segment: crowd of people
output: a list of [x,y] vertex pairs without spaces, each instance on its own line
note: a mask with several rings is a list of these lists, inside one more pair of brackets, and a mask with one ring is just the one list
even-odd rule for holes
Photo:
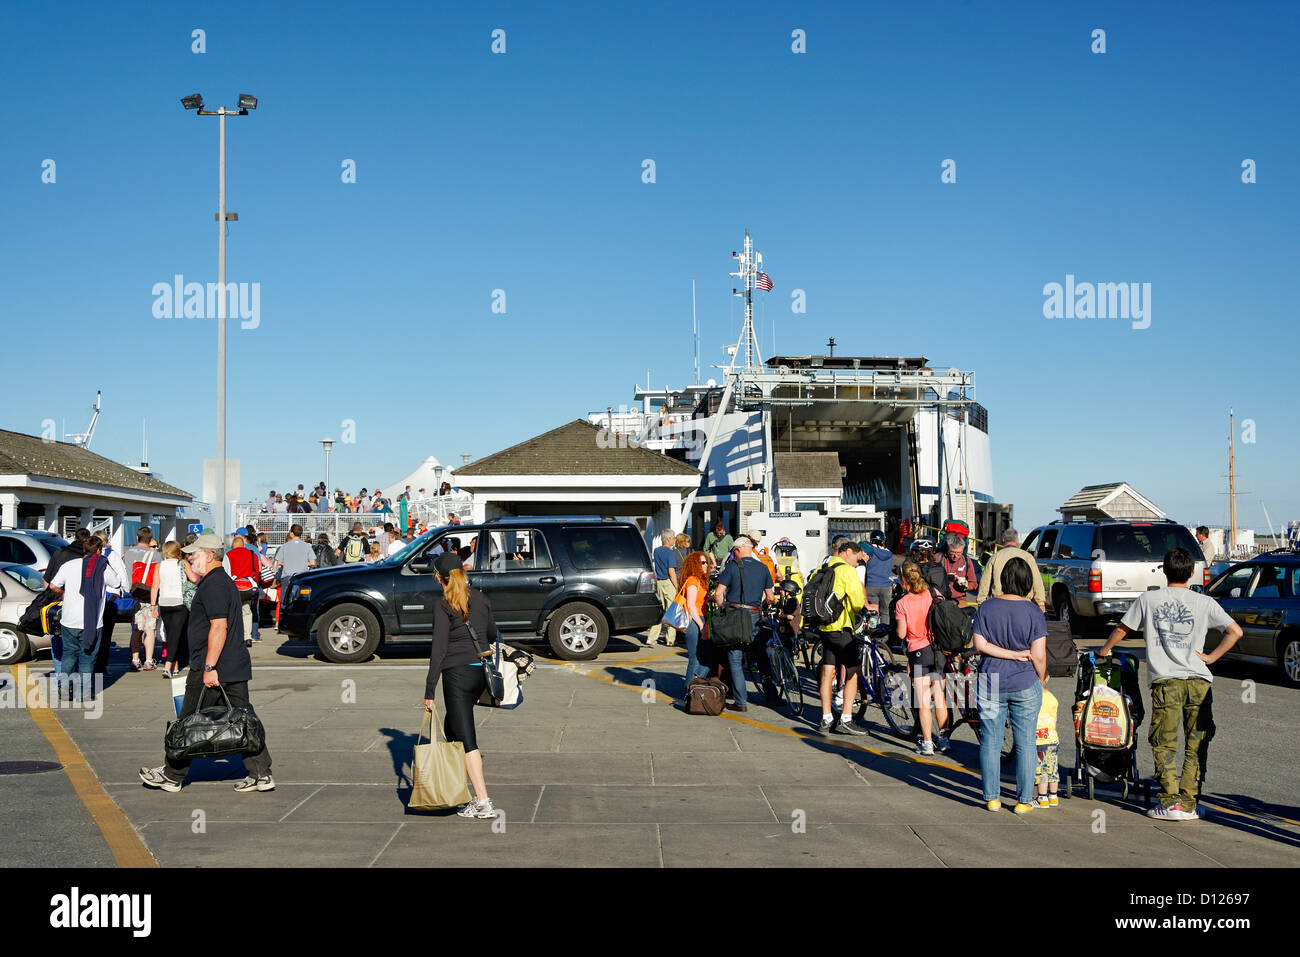
[[[821,648],[818,679],[821,733],[867,734],[854,718],[864,616],[873,615],[897,636],[906,652],[917,719],[917,754],[925,758],[947,750],[953,715],[946,699],[942,658],[932,626],[935,602],[965,603],[971,610],[971,646],[979,658],[977,692],[983,797],[990,812],[1001,809],[1001,747],[1007,722],[1013,730],[1016,814],[1058,805],[1058,702],[1047,689],[1045,604],[1040,573],[1032,556],[1017,547],[1018,534],[1010,528],[984,568],[967,553],[967,536],[951,528],[940,551],[928,539],[917,539],[899,562],[876,531],[865,542],[836,537],[824,567],[835,600],[824,620],[802,621],[801,591],[817,579],[796,582],[752,533],[732,538],[719,522],[696,551],[687,535],[665,530],[652,557],[664,622],[648,633],[647,642],[673,644],[680,633],[687,652],[686,684],[713,675],[727,686],[729,711],[748,711],[747,664],[754,666],[766,701],[776,701],[771,660],[757,629],[760,613],[775,615],[784,636],[803,632]],[[44,579],[62,601],[62,618],[51,648],[60,695],[83,700],[94,693],[93,674],[103,671],[113,625],[124,611],[131,622],[131,668],[143,672],[157,670],[159,648],[166,676],[187,671],[182,717],[223,699],[250,710],[251,646],[260,640],[258,608],[264,589],[277,583],[284,590],[308,568],[382,560],[410,544],[391,521],[375,539],[357,521],[336,545],[324,533],[311,543],[295,523],[272,559],[263,533],[251,524],[236,531],[228,548],[210,532],[161,545],[147,526],[119,557],[104,534],[82,531],[50,560]],[[1186,588],[1197,559],[1181,548],[1165,555],[1166,588],[1144,592],[1097,654],[1105,657],[1129,631],[1146,633],[1153,708],[1150,737],[1161,794],[1148,815],[1165,820],[1194,820],[1213,726],[1210,666],[1232,648],[1243,631],[1214,601]],[[433,637],[423,707],[433,712],[436,688],[443,687],[446,738],[463,744],[472,797],[458,812],[467,818],[493,818],[472,711],[485,689],[480,636],[492,641],[500,635],[487,598],[468,585],[462,553],[448,549],[437,555],[433,569],[444,591],[433,613]],[[235,787],[242,792],[274,790],[270,753],[264,748],[243,757],[247,774]],[[169,760],[138,772],[144,785],[172,792],[182,789],[189,763]],[[748,624],[748,640],[715,650],[710,621],[725,608]],[[1202,651],[1209,627],[1226,633],[1213,655]],[[1181,727],[1186,758],[1176,762]]]
[[[730,536],[720,522],[705,538],[703,551],[690,551],[690,539],[667,530],[653,553],[658,594],[666,616],[647,636],[650,644],[682,635],[687,651],[686,686],[713,675],[727,687],[728,711],[747,711],[746,662],[754,666],[767,703],[777,701],[769,654],[756,628],[760,613],[775,614],[787,638],[801,632],[822,649],[817,675],[821,708],[820,733],[867,734],[853,718],[863,639],[859,626],[868,614],[892,631],[906,652],[917,727],[916,754],[926,758],[951,749],[947,736],[956,719],[948,705],[943,653],[936,644],[931,611],[936,602],[951,602],[970,614],[970,650],[979,658],[975,686],[980,728],[980,770],[987,810],[1001,810],[1001,752],[1007,723],[1013,732],[1016,814],[1058,806],[1059,766],[1058,702],[1048,689],[1046,604],[1042,577],[1033,556],[1018,546],[1019,532],[1009,528],[983,566],[969,554],[968,535],[959,523],[949,523],[941,549],[930,539],[915,539],[898,561],[878,531],[862,542],[837,537],[824,566],[832,578],[839,616],[810,625],[800,621],[802,583],[782,582],[782,573],[754,535]],[[1241,628],[1211,599],[1186,587],[1198,557],[1176,548],[1163,559],[1168,587],[1143,593],[1096,655],[1106,657],[1129,631],[1146,633],[1153,711],[1150,736],[1161,794],[1148,816],[1165,820],[1195,819],[1209,741],[1213,734],[1210,668],[1242,636]],[[749,617],[751,642],[719,652],[710,650],[710,614],[706,609],[738,608]],[[1212,654],[1202,652],[1208,628],[1224,629],[1224,639]],[[1184,729],[1185,761],[1177,763],[1179,728]],[[1185,624],[1179,631],[1165,626],[1171,619]]]

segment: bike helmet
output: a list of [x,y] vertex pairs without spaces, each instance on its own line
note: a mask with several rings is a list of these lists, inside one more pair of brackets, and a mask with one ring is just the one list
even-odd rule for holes
[[879,530],[872,530],[868,536],[868,541],[873,545],[879,545],[884,546],[886,539],[884,532]]
[[784,593],[791,596],[797,596],[800,590],[799,584],[788,578],[779,583],[778,588]]
[[935,542],[928,538],[916,538],[911,544],[911,548],[916,550],[935,551]]

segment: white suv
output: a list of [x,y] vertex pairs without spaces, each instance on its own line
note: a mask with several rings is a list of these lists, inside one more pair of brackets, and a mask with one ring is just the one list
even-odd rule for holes
[[1057,521],[1035,529],[1021,546],[1034,555],[1042,575],[1048,603],[1055,610],[1059,620],[1069,622],[1072,634],[1083,636],[1086,631],[1100,630],[1102,624],[1116,622],[1143,591],[1166,586],[1162,565],[1166,552],[1179,547],[1188,550],[1197,563],[1189,584],[1208,585],[1208,573],[1198,544],[1188,528],[1170,520],[1148,521],[1096,520],[1067,522]]

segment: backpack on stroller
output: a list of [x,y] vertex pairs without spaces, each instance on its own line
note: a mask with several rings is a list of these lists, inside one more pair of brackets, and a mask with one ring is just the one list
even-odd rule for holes
[[1080,653],[1073,712],[1076,750],[1075,769],[1063,796],[1070,797],[1074,786],[1084,789],[1091,800],[1094,796],[1094,784],[1119,785],[1124,799],[1141,784],[1146,798],[1150,799],[1150,782],[1141,782],[1137,765],[1137,730],[1145,715],[1139,684],[1137,660],[1131,655],[1117,651],[1109,657],[1098,658],[1092,650]]

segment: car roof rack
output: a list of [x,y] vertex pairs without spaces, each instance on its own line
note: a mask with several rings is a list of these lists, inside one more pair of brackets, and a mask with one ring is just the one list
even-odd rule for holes
[[575,522],[615,522],[614,518],[608,516],[590,515],[553,515],[537,516],[519,515],[517,516],[501,516],[485,521],[484,525],[499,525],[523,523],[533,524],[540,523]]

